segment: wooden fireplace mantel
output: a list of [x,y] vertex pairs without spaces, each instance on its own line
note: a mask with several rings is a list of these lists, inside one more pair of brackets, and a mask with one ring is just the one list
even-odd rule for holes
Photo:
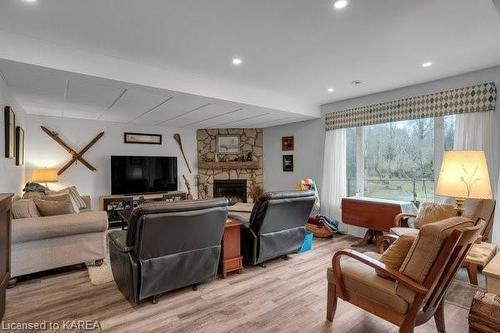
[[260,168],[259,163],[258,161],[246,161],[244,162],[240,161],[218,162],[214,162],[200,161],[198,164],[198,168],[201,169],[258,169]]

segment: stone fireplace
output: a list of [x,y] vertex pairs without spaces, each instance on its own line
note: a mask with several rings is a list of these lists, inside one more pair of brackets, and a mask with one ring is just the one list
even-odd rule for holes
[[[198,181],[198,198],[203,199],[212,198],[218,196],[226,196],[233,203],[237,201],[248,202],[252,201],[251,193],[257,188],[263,188],[263,144],[262,129],[250,128],[243,129],[197,129],[198,172],[197,183]],[[239,154],[216,154],[216,144],[218,135],[238,135],[240,142]],[[251,160],[247,159],[250,154]],[[244,161],[241,160],[245,157]]]
[[213,197],[226,197],[229,201],[230,204],[234,204],[238,202],[247,202],[247,181],[245,180],[233,179],[229,180],[219,180],[215,179],[213,185]]

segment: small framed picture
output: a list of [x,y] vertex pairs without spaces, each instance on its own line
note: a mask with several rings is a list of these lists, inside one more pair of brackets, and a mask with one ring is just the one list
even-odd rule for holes
[[126,132],[124,134],[124,143],[143,144],[156,144],[161,145],[162,143],[162,134],[158,134],[134,133]]
[[221,154],[239,154],[240,150],[240,137],[237,135],[218,135],[216,141],[216,153]]
[[284,136],[286,137],[282,137],[282,151],[293,151],[294,149],[294,136]]
[[16,145],[16,164],[17,166],[24,165],[25,155],[24,150],[25,152],[24,135],[24,131],[21,127],[17,126],[16,129],[16,141],[15,139]]
[[15,156],[15,115],[12,109],[8,105],[4,108],[5,140],[5,158],[14,158]]
[[294,166],[293,155],[283,155],[283,172],[293,172],[294,168]]

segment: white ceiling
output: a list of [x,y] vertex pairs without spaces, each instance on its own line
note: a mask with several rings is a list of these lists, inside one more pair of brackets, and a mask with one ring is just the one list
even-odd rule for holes
[[[20,0],[2,0],[0,6],[0,57],[112,79],[253,105],[276,110],[289,111],[299,115],[318,116],[320,104],[442,78],[500,64],[500,19],[492,0],[350,0],[349,6],[340,12],[332,8],[333,0],[214,0],[210,1],[188,0],[63,0],[39,0],[33,5]],[[78,93],[68,94],[67,101],[78,103],[81,94],[96,94],[95,103],[107,104],[116,93],[114,86],[101,90],[94,87],[83,87]],[[143,95],[137,98],[127,92],[117,103],[127,105],[125,113],[135,114],[133,103],[147,104],[157,99]],[[237,68],[230,64],[233,56],[240,56],[244,63]],[[197,120],[197,110],[182,117],[193,121]],[[433,66],[422,69],[421,64],[427,61],[433,62]],[[355,87],[350,83],[358,79],[365,82]],[[235,112],[230,119],[242,118]],[[335,92],[327,93],[329,87],[335,88]]]
[[0,71],[13,95],[29,114],[100,120],[153,126],[202,128],[209,127],[265,127],[304,120],[312,118],[296,114],[238,103],[137,85],[31,65],[4,60],[0,60]]

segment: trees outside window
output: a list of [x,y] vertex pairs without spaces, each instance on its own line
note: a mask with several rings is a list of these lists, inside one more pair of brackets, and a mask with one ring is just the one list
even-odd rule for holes
[[[357,130],[363,135],[356,135],[356,129],[348,129],[347,163],[348,195],[361,195],[367,197],[421,202],[432,201],[434,197],[435,163],[434,164],[435,148],[439,152],[453,148],[454,122],[454,117],[446,117],[443,125],[437,126],[435,121],[443,122],[443,118],[430,118],[395,122],[366,126]],[[444,132],[435,139],[435,128]],[[362,186],[356,187],[356,179],[363,179]],[[360,162],[364,164],[364,168],[356,168],[356,164]]]

